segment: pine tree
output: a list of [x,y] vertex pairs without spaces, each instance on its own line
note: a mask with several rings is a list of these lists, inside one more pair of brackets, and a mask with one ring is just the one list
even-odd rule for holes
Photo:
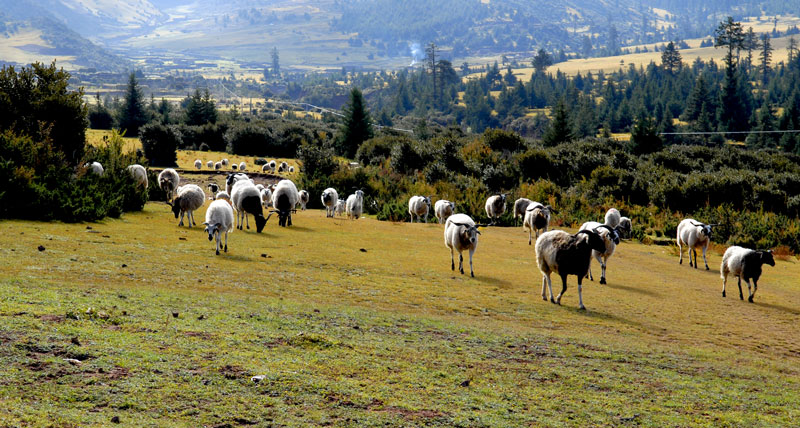
[[666,47],[661,56],[662,62],[662,66],[665,70],[671,74],[673,74],[677,71],[679,71],[682,66],[682,58],[678,50],[675,46],[675,44],[671,41]]
[[272,54],[271,52],[272,65],[271,76],[275,77],[280,78],[280,71],[279,56],[278,52],[277,47],[273,47]]
[[759,71],[760,71],[762,79],[762,85],[767,86],[770,70],[770,65],[771,57],[773,49],[770,42],[770,37],[768,33],[763,33],[761,36],[760,51],[759,55],[760,61]]
[[752,27],[749,27],[747,32],[744,33],[743,46],[747,53],[746,62],[746,66],[749,71],[752,64],[752,52],[759,48],[759,44],[758,37],[755,33]]
[[348,103],[343,109],[344,116],[339,143],[339,153],[348,158],[353,158],[360,145],[365,141],[373,137],[372,121],[366,107],[362,93],[358,88],[353,88],[350,93],[350,98]]
[[659,136],[654,122],[647,115],[641,115],[634,124],[631,134],[630,148],[632,153],[638,155],[653,153],[659,151],[663,146],[662,140]]
[[757,148],[771,148],[776,146],[778,142],[776,134],[768,132],[775,130],[774,110],[766,98],[765,99],[759,112],[756,121],[755,131],[759,132],[748,135],[747,142],[749,146]]
[[139,132],[139,128],[143,126],[147,121],[146,115],[144,110],[143,101],[143,96],[137,82],[135,73],[132,72],[129,77],[129,81],[119,115],[119,125],[120,129],[125,130],[127,136],[137,136]]
[[676,139],[676,135],[668,135],[676,132],[676,128],[673,120],[674,118],[670,109],[665,107],[663,110],[662,118],[660,122],[658,127],[658,131],[661,135],[662,141],[667,144],[673,144]]
[[722,47],[728,49],[724,59],[726,70],[720,101],[720,107],[718,120],[721,131],[737,131],[746,130],[749,125],[748,121],[750,116],[749,111],[742,108],[743,101],[740,97],[739,78],[737,70],[737,63],[734,51],[738,51],[744,47],[744,36],[741,23],[736,22],[729,16],[725,21],[721,22],[715,31],[715,47]]
[[553,64],[553,60],[551,56],[542,48],[540,48],[535,56],[532,61],[532,65],[536,73],[544,73],[549,66]]
[[545,146],[554,146],[564,142],[571,142],[574,138],[570,116],[564,98],[560,98],[554,109],[553,118],[550,123],[543,136],[542,141]]

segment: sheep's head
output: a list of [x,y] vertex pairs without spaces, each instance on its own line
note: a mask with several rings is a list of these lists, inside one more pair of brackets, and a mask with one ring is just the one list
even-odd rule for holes
[[358,199],[363,199],[364,193],[361,189],[355,191],[355,194]]
[[630,219],[626,217],[622,217],[616,231],[620,232],[620,237],[630,238],[632,230],[632,224]]
[[601,236],[596,232],[592,230],[582,230],[576,233],[581,234],[586,234],[589,246],[593,250],[600,252],[605,252],[606,248],[605,242]]
[[594,229],[595,232],[600,233],[600,229],[606,229],[608,232],[608,239],[609,239],[614,242],[615,245],[619,244],[620,240],[619,234],[616,229],[604,224]]
[[775,265],[775,261],[774,259],[772,250],[769,250],[765,251],[758,251],[760,254],[760,259],[762,263],[763,264],[767,264],[774,267]]
[[448,202],[449,207],[450,205],[450,210],[454,212],[455,210],[455,206],[454,202]]
[[180,205],[181,197],[179,196],[172,201],[172,203],[167,202],[171,207],[171,209],[176,219],[178,218],[181,210]]
[[465,243],[469,243],[470,245],[474,245],[478,242],[478,237],[481,233],[477,228],[483,225],[472,225],[464,223],[457,223],[453,222],[452,224],[456,226],[460,226],[462,228],[459,232],[461,241]]
[[218,231],[219,227],[219,224],[210,224],[206,222],[202,223],[206,226],[204,230],[204,231],[208,233],[208,237],[209,241],[213,240],[214,236],[214,234]]
[[423,197],[424,202],[430,209],[431,203],[431,196],[429,195]]
[[257,233],[261,233],[263,230],[267,222],[267,220],[263,215],[259,213],[259,214],[255,215],[256,229]]

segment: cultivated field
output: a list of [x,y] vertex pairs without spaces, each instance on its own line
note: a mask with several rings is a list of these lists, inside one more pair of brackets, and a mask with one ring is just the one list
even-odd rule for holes
[[[143,212],[88,225],[5,221],[0,224],[0,426],[101,426],[117,420],[128,426],[470,426],[788,426],[800,419],[800,338],[796,328],[800,313],[800,267],[794,258],[766,267],[754,305],[738,300],[735,283],[725,299],[720,296],[719,253],[710,253],[711,272],[678,265],[674,249],[623,242],[609,264],[608,285],[587,284],[583,293],[588,312],[578,311],[574,276],[560,307],[540,300],[540,279],[526,235],[517,228],[484,228],[475,258],[476,279],[451,272],[440,226],[326,218],[321,211],[298,212],[292,228],[280,229],[273,218],[262,234],[238,230],[230,235],[228,253],[217,257],[201,227],[179,228],[165,204],[151,203]],[[257,384],[250,377],[264,375]]]

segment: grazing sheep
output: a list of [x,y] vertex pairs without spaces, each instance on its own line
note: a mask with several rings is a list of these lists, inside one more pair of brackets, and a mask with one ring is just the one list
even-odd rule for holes
[[326,217],[334,217],[335,212],[338,200],[338,193],[335,189],[331,188],[327,188],[322,192],[321,196],[321,200],[326,210]]
[[[606,274],[607,261],[614,253],[616,246],[620,241],[619,234],[617,230],[605,224],[601,224],[598,222],[587,222],[580,226],[580,230],[592,230],[598,233],[605,242],[605,251],[601,252],[593,250],[592,255],[601,265],[602,272],[601,275],[600,284],[606,284]],[[588,272],[590,280],[593,281],[593,278],[591,270],[591,259]]]
[[540,203],[531,200],[531,203],[527,205],[523,222],[523,230],[529,232],[529,246],[532,242],[532,236],[534,232],[538,240],[541,230],[547,232],[551,215],[555,210],[549,205],[545,206]]
[[276,169],[277,165],[276,161],[274,160],[270,160],[267,164],[269,168],[270,172],[274,173]]
[[90,172],[98,176],[103,176],[104,174],[104,169],[101,163],[95,161],[88,163],[84,164],[84,168],[88,169]]
[[200,170],[202,167],[202,161],[200,159],[196,159],[194,162],[194,165],[196,169]]
[[226,157],[225,159],[223,159],[219,162],[223,165],[221,166],[228,166],[229,162],[229,161]]
[[632,224],[631,220],[627,217],[621,217],[619,225],[616,230],[620,233],[620,237],[626,239],[630,239],[632,235]]
[[178,226],[183,226],[184,215],[186,215],[188,220],[188,227],[193,227],[196,223],[193,217],[193,212],[201,207],[205,203],[206,196],[202,189],[198,186],[193,184],[188,184],[177,188],[177,196],[170,204],[176,219],[180,216],[180,221]]
[[215,196],[214,195],[215,200],[222,200],[226,201],[229,205],[233,205],[229,194],[225,191],[220,191],[218,192],[217,192]]
[[526,198],[518,198],[514,203],[514,209],[513,213],[515,222],[515,226],[517,224],[517,220],[524,220],[525,215],[527,207],[534,201]]
[[262,202],[262,205],[266,208],[268,208],[272,206],[272,192],[269,188],[265,188],[261,190],[260,191],[261,198]]
[[310,195],[308,191],[304,190],[300,190],[299,193],[299,201],[301,208],[302,211],[306,210],[306,206],[307,204],[310,200]]
[[408,208],[408,212],[411,217],[411,223],[414,223],[414,218],[416,215],[418,223],[424,217],[425,224],[427,222],[427,218],[431,207],[431,203],[430,196],[412,196],[409,200]]
[[268,164],[264,164],[263,166],[262,164],[262,170],[261,168],[262,173],[270,172],[270,165]]
[[282,227],[292,226],[292,222],[291,215],[293,211],[296,211],[296,207],[300,197],[295,184],[290,180],[285,179],[278,182],[272,195],[272,201],[273,209],[269,216],[276,212],[279,217],[279,225]]
[[338,199],[335,207],[335,211],[339,216],[343,216],[345,215],[346,207],[346,201],[343,199]]
[[221,162],[216,162],[214,165],[214,169],[218,171],[221,170],[223,166]]
[[149,185],[147,173],[146,169],[142,165],[136,164],[132,164],[127,167],[127,169],[133,178],[137,185],[147,189]]
[[223,248],[223,252],[227,252],[227,241],[228,233],[233,231],[233,210],[230,204],[222,200],[217,200],[212,202],[207,210],[204,225],[210,241],[216,239],[216,255],[220,255],[221,235],[224,231],[225,237],[225,243]]
[[235,183],[232,190],[231,197],[234,209],[237,211],[237,219],[238,229],[243,230],[242,223],[246,223],[247,230],[249,228],[249,219],[247,214],[252,214],[255,219],[257,233],[261,233],[267,221],[263,214],[261,198],[260,192],[256,188],[249,180],[240,180]]
[[290,173],[294,173],[295,169],[294,170],[294,166],[289,166],[288,168],[288,172]]
[[[598,233],[590,230],[582,230],[573,235],[557,230],[542,233],[537,240],[535,248],[538,267],[543,275],[542,284],[542,298],[547,301],[545,286],[549,289],[550,301],[560,305],[560,301],[567,288],[567,275],[576,275],[578,279],[579,308],[585,310],[582,300],[582,281],[588,270],[593,249],[601,252],[605,250],[605,243]],[[562,290],[554,300],[550,276],[553,272],[558,273],[562,279]]]
[[485,209],[487,216],[491,221],[491,225],[496,224],[497,219],[505,213],[506,207],[506,194],[496,195],[490,196],[487,200],[485,205]]
[[231,168],[234,172],[235,171],[238,169],[238,165],[234,163],[232,165],[231,163]]
[[219,190],[219,186],[215,183],[209,183],[207,186],[211,194],[211,197],[209,197],[213,200],[215,196],[215,195]]
[[226,179],[226,189],[225,189],[228,194],[232,195],[232,188],[237,182],[242,181],[250,181],[252,185],[253,183],[246,174],[236,173],[229,173]]
[[246,169],[246,163],[244,162],[240,162],[239,167],[238,167],[240,171],[245,171]]
[[[682,264],[683,252],[683,248],[687,247],[689,251],[690,266],[697,268],[697,248],[702,247],[702,252],[706,270],[709,270],[706,254],[708,246],[712,238],[712,229],[717,224],[706,224],[698,222],[693,219],[685,219],[678,225],[677,232],[677,243],[680,255],[679,264]],[[692,260],[692,254],[694,254],[694,260]]]
[[285,162],[281,162],[278,171],[281,172],[287,172],[289,167],[288,168],[288,164]]
[[620,223],[621,219],[621,215],[619,211],[615,208],[610,208],[605,215],[605,224],[612,228],[616,228]]
[[357,219],[361,217],[363,212],[363,198],[364,192],[361,190],[356,190],[356,192],[348,197],[346,201],[346,210],[348,219]]
[[206,163],[207,168],[211,169],[212,168],[214,167],[214,161],[210,160],[209,159]]
[[[726,298],[726,286],[728,274],[732,274],[738,278],[738,283],[740,299],[744,301],[741,284],[743,278],[747,284],[749,295],[748,301],[753,304],[753,299],[757,289],[757,282],[762,272],[762,265],[767,264],[774,267],[775,263],[771,249],[768,251],[756,251],[737,246],[732,246],[725,251],[721,264],[720,271],[723,282],[722,296]],[[751,293],[750,281],[751,277],[753,281],[753,288]]]
[[446,221],[444,233],[444,239],[446,247],[450,249],[451,255],[451,270],[455,270],[454,257],[454,251],[459,252],[459,272],[464,275],[462,251],[469,251],[470,276],[474,278],[473,263],[473,255],[477,247],[479,233],[478,228],[482,225],[476,225],[474,221],[466,214],[452,214]]
[[174,169],[170,168],[166,168],[158,174],[159,187],[166,192],[166,196],[168,201],[172,199],[174,193],[178,186],[180,182],[180,178],[178,174]]
[[434,206],[435,215],[439,224],[443,224],[447,219],[454,214],[455,205],[454,202],[442,199],[437,201]]

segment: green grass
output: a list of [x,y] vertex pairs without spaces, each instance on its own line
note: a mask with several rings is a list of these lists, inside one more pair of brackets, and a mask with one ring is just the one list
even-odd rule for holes
[[[263,234],[237,230],[229,236],[229,252],[217,257],[201,228],[179,228],[164,204],[148,204],[144,212],[98,223],[76,225],[14,221],[0,222],[0,359],[0,426],[107,426],[115,415],[128,426],[269,426],[789,426],[800,417],[798,385],[800,291],[797,261],[778,261],[776,268],[766,267],[754,305],[737,299],[735,282],[726,299],[720,296],[719,253],[710,254],[711,273],[680,266],[670,248],[623,243],[609,263],[607,287],[590,282],[583,289],[588,312],[578,311],[574,276],[560,307],[541,300],[539,275],[526,236],[517,228],[485,228],[475,258],[476,279],[451,272],[440,225],[401,224],[363,220],[326,219],[321,211],[298,212],[293,228],[281,229],[271,220]],[[249,378],[264,375],[258,384]]]

